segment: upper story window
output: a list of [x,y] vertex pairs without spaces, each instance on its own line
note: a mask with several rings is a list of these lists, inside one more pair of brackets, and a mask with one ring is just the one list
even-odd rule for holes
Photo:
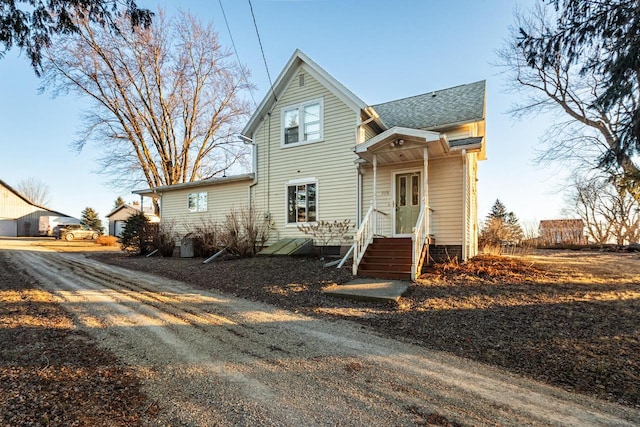
[[318,142],[323,139],[323,99],[322,98],[284,108],[282,109],[282,146],[288,146],[306,143]]
[[188,208],[189,212],[202,212],[207,211],[207,192],[199,192],[195,193],[189,193],[188,198]]

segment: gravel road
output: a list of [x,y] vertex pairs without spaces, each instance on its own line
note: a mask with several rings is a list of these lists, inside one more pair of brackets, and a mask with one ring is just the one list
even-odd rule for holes
[[14,247],[8,253],[11,260],[26,270],[74,316],[78,327],[93,335],[99,343],[137,370],[152,403],[160,408],[159,420],[164,425],[187,426],[222,426],[265,425],[281,426],[316,425],[471,425],[475,426],[528,425],[632,426],[640,424],[640,411],[574,394],[512,375],[491,367],[375,335],[358,325],[343,321],[330,322],[311,318],[222,294],[192,289],[186,284],[103,264],[82,255],[18,249]]

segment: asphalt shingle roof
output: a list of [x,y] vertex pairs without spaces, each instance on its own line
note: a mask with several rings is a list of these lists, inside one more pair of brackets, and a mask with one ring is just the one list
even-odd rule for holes
[[476,82],[436,91],[375,105],[373,107],[385,125],[390,128],[397,126],[418,129],[431,129],[451,124],[484,119],[485,93],[486,80]]

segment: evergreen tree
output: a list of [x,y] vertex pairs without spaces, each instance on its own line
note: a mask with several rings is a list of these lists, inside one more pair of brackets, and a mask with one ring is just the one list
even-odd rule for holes
[[125,203],[122,197],[120,196],[118,196],[114,203],[114,209],[119,207],[125,204]]
[[498,198],[490,210],[480,232],[479,239],[480,246],[498,246],[506,243],[511,244],[519,243],[523,236],[523,232],[516,215],[512,212],[508,211],[503,203]]
[[99,215],[93,208],[87,207],[82,211],[81,218],[81,224],[96,230],[103,234],[103,228],[101,218],[100,220]]
[[135,253],[141,255],[147,254],[150,250],[148,246],[146,229],[148,225],[148,219],[143,212],[138,212],[127,219],[120,239],[120,243],[122,250]]
[[504,205],[498,198],[492,207],[488,215],[488,218],[497,218],[503,220],[504,220],[508,214]]
[[[609,146],[600,159],[600,165],[606,169],[612,167],[621,167],[631,180],[640,181],[637,170],[629,172],[627,164],[640,152],[640,105],[637,101],[640,94],[640,3],[636,0],[614,0],[604,1],[582,0],[549,0],[545,3],[554,6],[558,14],[555,26],[536,32],[521,28],[519,45],[524,49],[527,63],[533,68],[559,71],[568,64],[580,64],[582,76],[593,76],[603,90],[589,107],[608,112],[613,108],[617,113],[615,131],[617,140]],[[556,93],[553,97],[564,97]],[[625,107],[619,110],[618,104]]]
[[41,73],[42,50],[52,46],[56,35],[61,34],[79,33],[76,17],[83,17],[91,22],[107,27],[116,34],[118,30],[116,23],[116,17],[126,15],[133,27],[148,27],[154,14],[147,9],[142,9],[137,6],[134,0],[50,0],[43,1],[29,0],[2,0],[0,10],[0,60],[7,51],[14,46],[26,53],[37,75]]

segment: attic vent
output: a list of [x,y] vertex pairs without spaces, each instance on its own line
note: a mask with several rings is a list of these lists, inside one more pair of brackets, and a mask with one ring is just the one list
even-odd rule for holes
[[305,76],[304,74],[300,74],[299,77],[299,87],[303,87],[305,84]]
[[432,97],[436,97],[436,92],[432,92],[431,95]]

